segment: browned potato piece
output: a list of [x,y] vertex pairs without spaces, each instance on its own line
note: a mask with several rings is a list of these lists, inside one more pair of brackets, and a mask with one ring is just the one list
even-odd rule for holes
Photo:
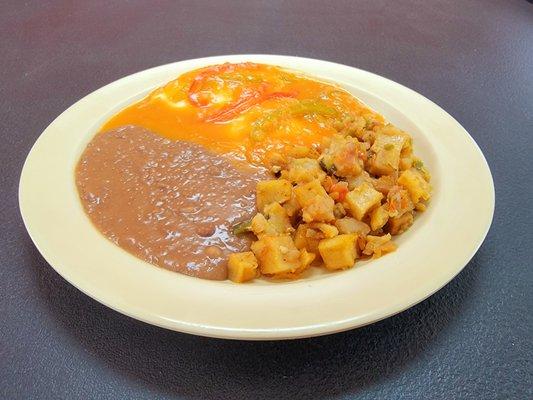
[[381,228],[386,224],[389,219],[389,214],[385,206],[381,206],[376,208],[371,212],[370,217],[370,222],[372,230],[375,231]]
[[363,171],[361,174],[356,177],[353,177],[347,178],[347,181],[349,190],[352,190],[360,186],[365,183],[371,184],[372,185],[374,180],[370,176],[367,171]]
[[311,181],[315,179],[322,181],[326,175],[326,174],[321,168],[318,161],[316,159],[306,158],[299,158],[297,159],[293,159],[289,162],[287,178],[294,183],[306,183]]
[[363,184],[351,191],[346,196],[346,201],[354,217],[361,221],[369,210],[379,205],[382,198],[383,198],[383,194],[375,190],[372,186],[367,183],[363,183]]
[[324,151],[320,161],[322,168],[326,170],[329,174],[334,174],[340,177],[354,177],[360,174],[362,170],[362,162],[360,158],[363,154],[366,154],[365,149],[362,144],[352,137],[339,135],[335,135],[331,137],[329,147]]
[[233,253],[229,255],[228,260],[228,278],[232,281],[238,283],[246,282],[255,278],[259,276],[258,263],[256,258],[252,252],[243,252],[241,253]]
[[424,178],[418,170],[414,169],[410,169],[403,172],[398,179],[398,183],[407,189],[414,204],[418,203],[421,200],[427,200],[430,198],[431,186]]
[[294,231],[286,211],[279,203],[275,202],[268,205],[264,207],[264,213],[269,223],[274,229],[277,233],[282,234],[289,233]]
[[356,244],[357,235],[353,234],[343,234],[330,238],[321,240],[319,244],[319,251],[327,269],[333,270],[350,268],[354,265],[357,255],[355,246]]
[[320,231],[324,238],[330,238],[335,236],[339,233],[338,229],[334,226],[326,223],[320,223],[315,222],[307,224],[310,228],[315,230]]
[[402,215],[398,217],[392,218],[389,220],[388,225],[389,230],[392,235],[397,235],[402,233],[406,231],[413,223],[414,217],[412,212],[407,212]]
[[391,241],[391,234],[380,236],[376,236],[368,235],[366,238],[367,242],[362,254],[368,255],[372,255],[372,258],[378,258],[385,254],[393,251],[397,248],[396,244]]
[[295,246],[291,237],[287,235],[275,236],[265,235],[251,246],[252,250],[259,262],[261,274],[274,275],[284,273],[293,273],[301,268],[300,256],[300,252]]
[[308,252],[305,248],[300,251],[300,261],[302,265],[303,268],[307,268],[315,259],[316,258],[316,254]]
[[310,182],[302,185],[295,186],[294,191],[295,195],[298,202],[302,208],[302,217],[305,222],[310,222],[314,221],[321,222],[325,222],[334,220],[334,215],[333,211],[334,207],[334,201],[330,198],[325,190],[322,186],[319,180],[314,180]]
[[283,204],[283,206],[285,209],[289,217],[294,217],[301,209],[300,205],[297,200],[293,192],[290,199]]
[[402,135],[389,135],[380,133],[376,137],[376,139],[371,149],[375,154],[371,164],[373,173],[377,175],[388,175],[398,170],[400,161],[400,154],[403,146],[406,140],[406,137]]
[[293,240],[294,240],[295,245],[298,249],[302,249],[306,248],[307,243],[306,238],[306,234],[307,228],[306,224],[300,224],[296,229]]
[[270,224],[263,214],[259,213],[252,218],[251,223],[251,231],[259,238],[265,235],[275,235],[279,233],[274,226]]
[[300,267],[292,272],[285,272],[279,273],[272,275],[273,278],[280,279],[298,279],[301,275],[301,274],[307,270],[317,255],[308,252],[304,249],[300,251],[300,255],[299,259],[300,263]]
[[260,212],[264,212],[264,207],[274,202],[283,203],[291,198],[292,188],[290,181],[282,179],[278,179],[258,182],[256,188],[256,201],[257,207]]
[[384,175],[379,178],[374,180],[373,183],[374,188],[385,195],[387,195],[390,190],[396,185],[396,177],[393,175]]
[[318,252],[318,245],[323,236],[318,234],[315,230],[310,228],[308,224],[300,224],[297,228],[294,237],[294,242],[296,247],[301,250],[305,249],[310,252],[317,254]]
[[352,233],[356,234],[360,236],[365,236],[371,231],[370,227],[366,224],[353,218],[349,217],[344,217],[346,218],[339,219],[335,221],[335,224],[341,234],[348,234]]

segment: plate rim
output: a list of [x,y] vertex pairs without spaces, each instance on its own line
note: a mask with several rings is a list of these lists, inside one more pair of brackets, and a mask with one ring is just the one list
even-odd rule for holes
[[[99,88],[74,103],[53,120],[34,143],[29,152],[21,172],[18,195],[19,207],[25,227],[34,244],[50,266],[72,285],[93,299],[121,313],[145,322],[168,329],[204,336],[232,339],[265,340],[298,338],[330,334],[367,325],[389,317],[403,311],[428,298],[447,284],[464,268],[480,248],[488,233],[494,216],[495,196],[493,177],[488,163],[479,146],[468,132],[447,112],[431,100],[417,92],[385,77],[357,68],[350,66],[317,59],[279,55],[259,54],[236,54],[229,55],[206,57],[179,61],[149,68],[121,78]],[[425,295],[391,305],[387,311],[358,322],[354,319],[341,321],[335,323],[317,324],[300,327],[257,329],[250,330],[218,327],[194,324],[189,324],[184,321],[174,321],[170,324],[164,323],[160,320],[149,318],[133,310],[110,303],[102,299],[97,290],[91,290],[60,271],[55,265],[54,258],[42,244],[39,234],[33,230],[32,223],[28,219],[28,213],[25,209],[24,189],[25,181],[25,176],[32,154],[39,145],[39,142],[49,128],[73,108],[88,97],[104,89],[149,72],[183,63],[192,62],[208,65],[223,59],[233,60],[241,58],[253,59],[260,58],[265,58],[306,61],[331,65],[360,71],[408,91],[412,95],[418,96],[438,109],[448,119],[460,128],[469,140],[470,144],[482,162],[485,170],[488,174],[486,183],[491,195],[489,216],[485,222],[484,230],[477,236],[473,250],[465,259],[464,265],[458,267],[437,285],[426,291]]]

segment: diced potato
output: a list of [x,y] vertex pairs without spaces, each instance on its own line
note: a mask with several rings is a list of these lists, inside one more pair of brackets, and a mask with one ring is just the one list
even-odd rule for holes
[[305,184],[298,185],[294,188],[294,192],[295,196],[301,207],[305,207],[313,202],[315,198],[319,197],[329,197],[324,189],[321,184],[319,180],[314,180]]
[[257,260],[255,256],[252,252],[244,252],[240,253],[234,253],[229,255],[228,260],[228,278],[232,281],[238,283],[246,282],[255,278],[259,276],[258,264]]
[[366,238],[367,242],[362,254],[368,255],[372,255],[372,258],[378,258],[387,253],[394,251],[397,247],[395,243],[391,241],[391,234],[380,236],[376,236],[368,235]]
[[294,237],[294,242],[296,247],[301,250],[305,249],[309,252],[317,254],[318,252],[318,244],[323,237],[321,234],[320,236],[315,233],[317,232],[310,228],[308,224],[300,224],[297,228]]
[[387,210],[385,206],[381,206],[376,208],[370,213],[370,222],[372,230],[375,231],[381,228],[386,224],[389,219],[389,215]]
[[348,185],[349,190],[352,190],[360,186],[364,183],[372,184],[373,180],[370,176],[365,170],[361,174],[356,177],[351,177],[347,179]]
[[380,202],[383,197],[383,194],[375,190],[371,185],[365,183],[346,194],[346,202],[355,218],[362,220],[369,210],[380,205]]
[[256,201],[257,207],[260,212],[264,212],[264,207],[274,202],[283,203],[291,198],[292,186],[290,181],[282,179],[262,181],[257,183],[256,190]]
[[251,223],[251,231],[259,238],[265,235],[275,235],[279,233],[275,228],[275,227],[270,224],[263,214],[259,213],[252,218]]
[[264,214],[268,222],[274,229],[276,233],[283,234],[292,232],[294,230],[292,226],[286,211],[279,203],[275,202],[268,205],[264,207]]
[[300,251],[300,262],[302,266],[302,268],[306,268],[315,260],[316,256],[316,254],[308,252],[305,248]]
[[351,268],[354,265],[357,255],[355,246],[356,244],[357,235],[353,234],[343,234],[330,238],[321,240],[318,247],[321,256],[327,269],[334,270]]
[[306,239],[306,235],[307,225],[305,224],[300,224],[296,229],[293,239],[295,245],[298,249],[302,249],[306,248],[306,243],[307,245]]
[[344,207],[341,203],[335,203],[334,208],[334,215],[337,220],[346,216],[346,211]]
[[396,177],[392,175],[384,175],[377,179],[373,180],[372,184],[373,184],[374,188],[385,195],[387,195],[390,190],[396,185]]
[[415,204],[421,200],[429,200],[431,191],[431,186],[416,169],[410,169],[403,172],[399,177],[397,181],[398,183],[407,189],[412,200]]
[[415,207],[412,201],[409,193],[407,189],[400,185],[395,185],[397,186],[392,187],[387,196],[387,209],[389,217],[393,218],[398,217],[409,211],[410,211]]
[[309,228],[320,231],[322,234],[324,238],[330,238],[335,236],[339,233],[338,229],[334,226],[326,223],[318,223],[314,222],[309,224],[308,223]]
[[297,200],[293,192],[290,199],[283,204],[283,207],[286,211],[288,216],[291,217],[295,216],[301,209],[300,205]]
[[294,183],[306,183],[311,181],[317,179],[321,181],[325,178],[326,174],[321,168],[318,161],[316,159],[306,158],[299,158],[297,159],[293,159],[289,162],[287,179]]
[[397,235],[402,233],[406,231],[413,223],[414,217],[412,212],[407,212],[402,215],[398,217],[391,218],[388,223],[388,229],[392,235]]
[[334,201],[329,196],[318,180],[314,180],[305,184],[296,186],[294,190],[295,195],[298,202],[302,208],[302,217],[305,222],[313,222],[311,221],[324,222],[331,221],[335,218],[333,213]]
[[251,247],[253,252],[259,261],[259,267],[262,274],[271,275],[286,273],[293,273],[301,268],[300,256],[300,252],[296,247],[291,237],[287,235],[277,236],[265,235],[256,242],[253,243]]
[[301,274],[307,270],[317,255],[308,252],[304,249],[300,251],[300,255],[299,259],[300,263],[300,267],[294,271],[290,272],[283,272],[275,274],[271,276],[276,279],[296,279],[300,278]]
[[356,234],[360,236],[366,236],[370,231],[370,227],[366,224],[353,218],[349,217],[344,217],[346,218],[339,219],[335,221],[335,224],[341,234],[352,234],[350,233]]
[[399,169],[400,157],[401,151],[407,139],[407,138],[404,134],[392,135],[384,133],[378,133],[371,149],[376,154],[372,161],[371,166],[372,172],[377,175],[388,175]]
[[307,244],[306,249],[312,253],[314,253],[318,254],[318,245],[323,238],[324,240],[324,235],[323,233],[312,228],[307,227],[307,229],[305,232],[305,238],[307,242]]
[[361,158],[366,156],[366,152],[361,143],[352,137],[339,135],[335,135],[331,137],[329,146],[324,151],[320,161],[322,166],[328,173],[343,177],[353,177],[359,175],[363,169]]

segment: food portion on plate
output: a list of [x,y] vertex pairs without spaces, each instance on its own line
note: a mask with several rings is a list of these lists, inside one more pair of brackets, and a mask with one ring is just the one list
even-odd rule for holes
[[97,228],[112,241],[136,256],[149,262],[171,270],[209,279],[226,279],[226,269],[223,265],[230,252],[244,251],[249,249],[251,238],[232,234],[231,226],[244,218],[251,217],[255,208],[254,194],[256,182],[266,176],[254,169],[235,166],[224,157],[216,154],[193,142],[171,140],[138,126],[129,125],[99,134],[89,143],[79,162],[76,175],[79,193],[87,213]]
[[261,276],[278,279],[300,278],[312,267],[340,270],[353,267],[357,259],[377,258],[396,249],[392,238],[410,227],[417,212],[424,211],[431,195],[430,176],[420,159],[414,156],[411,135],[389,123],[342,88],[296,72],[269,65],[250,63],[225,63],[187,72],[111,118],[87,146],[77,165],[76,182],[83,207],[96,228],[111,241],[141,259],[167,269],[200,278],[244,282]]

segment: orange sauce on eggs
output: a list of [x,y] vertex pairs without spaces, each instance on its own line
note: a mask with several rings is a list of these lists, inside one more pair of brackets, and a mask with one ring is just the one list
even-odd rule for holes
[[346,91],[334,85],[312,79],[275,66],[250,63],[241,63],[212,66],[188,72],[152,92],[145,98],[119,112],[103,125],[102,132],[126,125],[138,125],[173,140],[185,140],[198,143],[217,153],[227,154],[237,159],[261,165],[272,151],[283,152],[285,148],[293,146],[317,147],[325,137],[333,135],[336,131],[330,122],[334,118],[340,118],[348,113],[360,115],[370,114],[376,118],[382,119]]

